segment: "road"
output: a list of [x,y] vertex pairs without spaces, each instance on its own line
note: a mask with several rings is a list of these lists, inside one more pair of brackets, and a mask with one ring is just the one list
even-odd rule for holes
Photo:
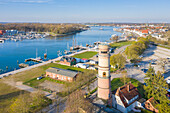
[[[163,58],[170,58],[170,50],[168,49],[163,48],[161,47],[150,45],[151,46],[147,49],[145,51],[143,54],[143,60],[139,63],[140,67],[134,67],[131,63],[127,63],[125,67],[127,69],[128,77],[136,79],[142,83],[144,83],[144,81],[145,73],[140,69],[148,69],[150,62],[154,59],[155,59],[159,62],[160,59]],[[159,71],[163,71],[160,65],[159,66],[157,62],[156,65],[152,65],[153,68],[154,66],[155,72]],[[170,71],[169,71],[165,74],[163,74],[164,78],[166,79],[170,79]],[[167,70],[170,70],[170,63],[168,62],[165,66],[166,71]],[[112,74],[112,78],[114,76],[119,76],[116,74]],[[119,75],[120,77],[123,75]]]

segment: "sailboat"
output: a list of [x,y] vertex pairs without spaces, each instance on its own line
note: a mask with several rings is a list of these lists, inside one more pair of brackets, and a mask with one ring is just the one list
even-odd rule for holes
[[47,50],[46,48],[46,53],[44,53],[44,59],[48,58],[47,57]]
[[73,44],[72,45],[74,46],[70,47],[70,50],[78,50],[80,47],[76,44],[76,40],[73,36]]
[[64,54],[68,54],[69,52],[69,43],[67,43],[67,50],[64,51]]
[[36,56],[35,60],[42,60],[41,57],[38,57],[38,49],[36,47]]

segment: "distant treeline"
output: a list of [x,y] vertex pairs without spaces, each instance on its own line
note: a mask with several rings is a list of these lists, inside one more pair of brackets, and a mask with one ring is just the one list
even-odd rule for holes
[[21,31],[30,32],[28,31],[44,32],[52,32],[58,34],[65,34],[75,32],[81,31],[83,28],[87,28],[87,26],[80,24],[53,24],[45,23],[47,24],[43,23],[8,23],[4,24],[0,24],[0,30],[12,30],[12,29]]
[[138,26],[143,25],[149,25],[162,26],[169,26],[170,28],[170,23],[115,23],[109,22],[111,23],[85,23],[88,24],[94,24],[102,26],[111,26],[124,25],[140,25]]

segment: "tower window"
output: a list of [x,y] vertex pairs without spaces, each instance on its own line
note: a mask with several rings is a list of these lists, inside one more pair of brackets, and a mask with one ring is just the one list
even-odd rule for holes
[[101,53],[107,53],[107,51],[101,51]]
[[106,77],[106,72],[103,72],[103,77]]

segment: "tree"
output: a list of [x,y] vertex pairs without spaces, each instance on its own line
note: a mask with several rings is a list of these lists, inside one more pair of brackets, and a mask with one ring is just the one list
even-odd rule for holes
[[82,90],[78,90],[69,95],[69,99],[68,97],[66,104],[67,102],[66,107],[66,108],[65,112],[68,113],[79,113],[79,109],[83,109],[85,111],[90,113],[92,110],[92,104],[89,102],[90,101],[84,98],[84,94]]
[[118,69],[123,68],[126,62],[126,58],[121,54],[114,54],[116,55],[112,55],[110,58],[110,64],[115,67],[116,67],[117,65]]
[[159,62],[158,61],[158,65],[160,65],[162,67],[163,71],[164,74],[165,70],[165,65],[168,61],[169,60],[165,58],[161,58]]
[[125,70],[121,73],[123,74],[123,78],[124,86],[126,84],[127,80],[127,70]]
[[36,108],[41,107],[43,107],[47,105],[48,104],[49,104],[40,91],[36,91],[38,92],[34,92],[30,94],[28,93],[24,94],[20,94],[20,96],[15,99],[15,100],[10,106],[9,112],[14,113],[14,112],[19,113],[21,113],[34,112]]
[[137,45],[133,45],[135,44],[128,46],[125,51],[126,54],[128,58],[133,59],[137,59],[142,52],[141,48]]
[[[156,75],[154,69],[150,66],[145,78],[148,78],[146,79],[145,80],[146,86],[144,86],[144,88],[148,99],[149,98],[154,97],[159,103],[158,108],[159,106],[159,112],[163,113],[165,111],[169,111],[170,109],[169,107],[168,109],[168,103],[170,102],[166,96],[167,92],[166,90],[168,87],[168,86],[165,80],[164,79],[164,78],[158,70],[157,74]],[[160,108],[163,106],[167,107],[165,108],[167,109],[163,108]]]
[[116,35],[116,36],[111,37],[110,40],[115,41],[117,42],[119,38],[120,37]]

